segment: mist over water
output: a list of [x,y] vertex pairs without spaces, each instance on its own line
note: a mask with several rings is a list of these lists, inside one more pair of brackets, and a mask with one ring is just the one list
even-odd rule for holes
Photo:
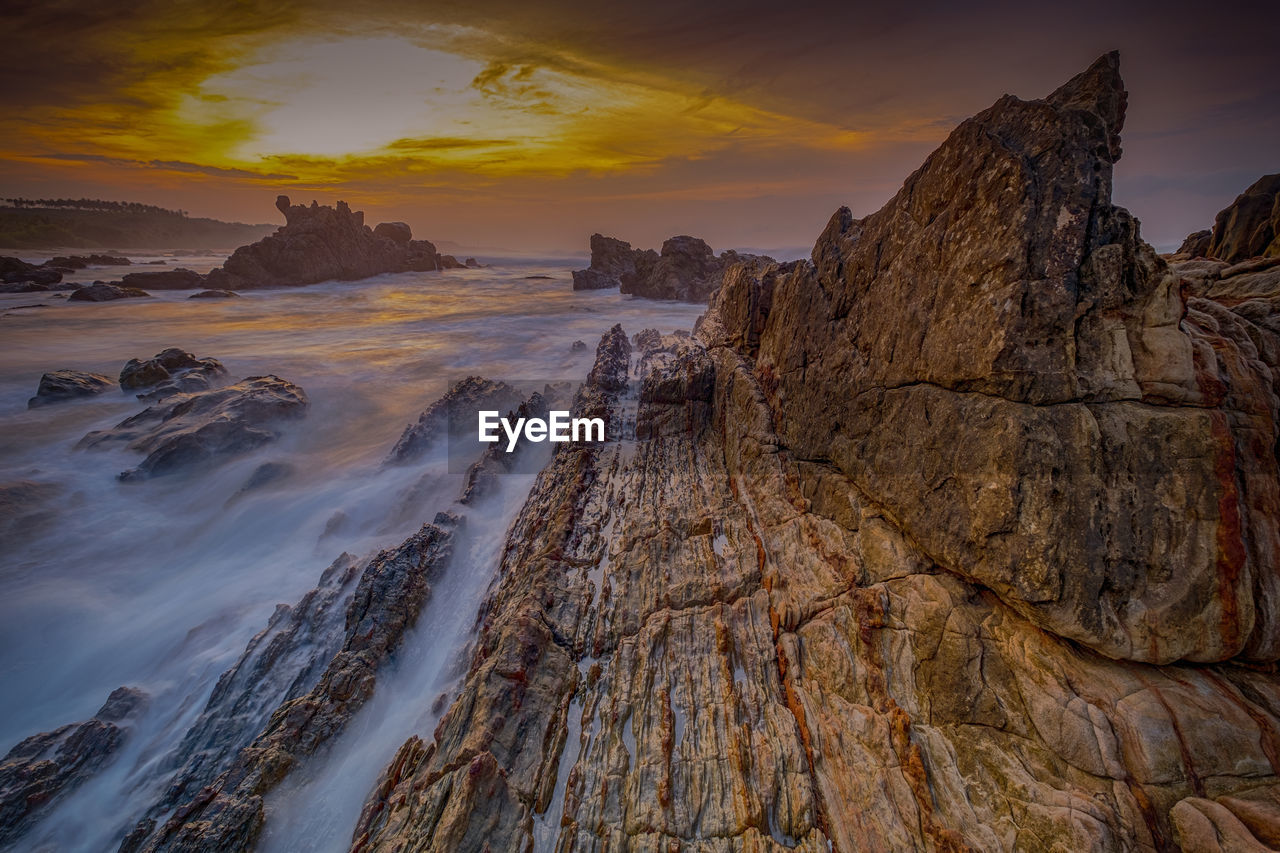
[[[89,718],[116,686],[137,686],[151,696],[148,709],[112,765],[60,802],[23,842],[60,850],[109,850],[166,787],[165,759],[201,711],[216,680],[261,629],[278,603],[295,603],[342,551],[362,557],[397,544],[455,501],[462,482],[439,455],[399,468],[381,464],[405,426],[456,380],[475,374],[506,380],[585,379],[600,335],[619,321],[630,334],[650,326],[665,332],[690,328],[703,307],[632,299],[612,291],[572,292],[568,265],[513,263],[498,268],[390,275],[359,282],[250,293],[238,299],[188,301],[189,292],[160,293],[153,299],[70,305],[45,293],[0,295],[0,482],[29,481],[55,489],[48,503],[22,507],[22,524],[0,526],[0,752],[36,732]],[[409,734],[431,735],[434,698],[449,687],[498,558],[502,538],[534,478],[512,475],[490,502],[470,509],[451,564],[368,704],[330,751],[302,768],[271,797],[263,848],[287,849],[281,831],[306,833],[308,849],[345,849],[359,809],[377,774]],[[43,372],[65,368],[116,375],[129,357],[147,358],[171,345],[221,360],[235,380],[272,372],[303,387],[312,403],[305,419],[284,424],[282,439],[212,469],[123,484],[115,476],[141,460],[128,450],[74,450],[79,438],[143,410],[145,404],[119,392],[27,410]],[[244,492],[253,471],[266,461],[289,465],[286,477]],[[78,279],[115,278],[120,270],[86,270]],[[182,259],[189,268],[208,269],[221,259]],[[585,352],[570,352],[576,339],[588,343]]]

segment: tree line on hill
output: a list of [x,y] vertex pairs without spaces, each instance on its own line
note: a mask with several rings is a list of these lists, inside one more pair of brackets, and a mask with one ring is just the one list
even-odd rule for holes
[[183,210],[173,210],[142,203],[83,198],[77,199],[32,199],[20,198],[4,198],[3,202],[9,206],[20,209],[25,208],[54,208],[134,213],[147,213],[186,218],[189,212]]

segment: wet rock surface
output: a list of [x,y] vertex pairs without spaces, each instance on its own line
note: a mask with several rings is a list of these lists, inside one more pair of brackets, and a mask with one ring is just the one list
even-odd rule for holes
[[212,358],[198,358],[193,354],[178,348],[169,348],[148,359],[132,359],[125,364],[119,375],[119,387],[125,391],[141,390],[146,392],[138,395],[139,399],[151,402],[182,393],[194,393],[211,389],[228,381],[226,368],[217,360]]
[[[416,621],[430,594],[430,584],[449,562],[456,518],[442,514],[399,546],[380,553],[362,570],[345,607],[340,645],[326,660],[327,649],[321,641],[333,604],[350,581],[355,567],[349,558],[340,558],[325,574],[317,591],[299,603],[296,614],[278,612],[265,633],[254,640],[237,666],[225,674],[200,721],[188,735],[181,751],[189,757],[163,806],[182,802],[163,823],[154,816],[145,817],[122,843],[122,850],[238,851],[251,848],[264,823],[263,799],[297,764],[331,741],[373,694],[377,672]],[[252,740],[211,783],[194,790],[237,744],[226,739],[228,732],[243,730],[244,717],[253,722],[280,697],[284,697]],[[316,679],[314,671],[323,659],[324,666]]]
[[115,387],[115,383],[111,378],[101,374],[71,370],[57,370],[42,375],[36,395],[28,400],[28,408],[34,408],[68,400],[97,395]]
[[510,533],[464,686],[431,737],[407,740],[369,797],[351,849],[716,850],[1263,850],[1280,837],[1280,685],[1275,676],[1276,346],[1272,308],[1181,297],[1182,281],[1139,238],[1134,220],[1110,203],[1110,168],[1117,156],[1125,95],[1111,54],[1043,101],[1005,100],[961,126],[884,210],[860,221],[839,211],[806,264],[735,268],[692,339],[638,334],[633,352],[605,345],[576,409],[609,412],[611,444],[563,447],[540,477]]
[[524,396],[518,389],[505,383],[476,376],[471,376],[454,383],[445,395],[437,400],[421,414],[416,422],[407,426],[385,461],[389,464],[404,464],[419,458],[431,450],[451,441],[463,443],[469,448],[476,448],[476,412],[481,409],[492,409],[506,413],[520,404]]
[[251,450],[278,438],[281,423],[303,416],[308,406],[307,397],[300,387],[273,375],[248,378],[226,387],[194,392],[179,392],[169,395],[111,429],[91,432],[78,443],[77,448],[97,448],[121,444],[146,456],[138,467],[120,474],[122,480],[139,480],[172,473],[182,469],[212,464],[223,458]]
[[231,290],[202,290],[188,297],[190,299],[213,299],[236,298],[241,295]]
[[0,762],[0,846],[12,843],[57,800],[102,768],[114,757],[129,735],[132,721],[144,710],[146,695],[137,689],[122,687],[112,692],[100,710],[88,721],[70,724],[25,739],[10,750]]

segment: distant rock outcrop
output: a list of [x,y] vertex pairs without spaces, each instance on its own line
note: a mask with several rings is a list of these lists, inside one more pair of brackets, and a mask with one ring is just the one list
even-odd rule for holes
[[703,302],[718,288],[726,270],[735,264],[743,262],[773,263],[772,258],[738,253],[730,250],[717,257],[705,240],[685,235],[673,237],[664,242],[661,252],[633,249],[628,242],[594,233],[591,238],[591,264],[586,270],[573,271],[573,290],[588,290],[620,287],[622,293],[655,299]]
[[308,285],[330,280],[357,280],[387,273],[436,270],[461,265],[447,262],[429,241],[412,239],[411,227],[402,222],[380,223],[375,229],[365,225],[362,211],[353,212],[345,202],[339,201],[335,207],[322,206],[313,201],[310,206],[291,204],[288,196],[280,195],[275,206],[286,217],[286,224],[262,240],[236,249],[223,266],[203,275],[185,269],[132,273],[124,276],[124,284],[156,290],[193,289],[227,291]]
[[275,233],[254,244],[238,248],[221,268],[213,270],[205,277],[203,286],[211,289],[236,290],[312,284],[329,280],[356,280],[387,273],[441,269],[441,259],[434,245],[428,241],[411,239],[410,227],[403,223],[381,223],[376,230],[365,225],[362,212],[353,212],[345,202],[339,201],[336,207],[292,205],[288,197],[282,195],[277,200],[277,208],[285,215],[286,224]]

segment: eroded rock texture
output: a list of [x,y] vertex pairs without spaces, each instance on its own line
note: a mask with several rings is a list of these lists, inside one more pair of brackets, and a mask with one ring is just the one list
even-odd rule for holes
[[[265,633],[254,640],[239,663],[222,678],[200,721],[192,728],[179,752],[186,762],[161,807],[181,803],[162,824],[149,815],[123,842],[121,850],[170,851],[237,851],[252,848],[264,822],[263,798],[300,762],[331,741],[373,694],[378,670],[398,646],[430,596],[430,585],[450,559],[456,518],[442,514],[399,546],[380,553],[364,568],[346,605],[340,645],[326,661],[326,624],[333,606],[354,574],[354,561],[342,557],[329,569],[315,593],[300,601],[297,613],[278,613]],[[253,722],[282,698],[258,733],[243,749],[235,740],[245,721]],[[199,787],[211,773],[224,767],[228,754],[238,748],[230,765],[205,786]],[[323,660],[323,669],[316,679],[314,670]],[[300,685],[312,685],[299,695]]]
[[134,719],[145,709],[146,696],[135,688],[122,687],[112,692],[100,710],[88,721],[70,724],[26,738],[10,750],[0,762],[0,847],[11,844],[56,801],[106,765],[129,737]]
[[574,408],[608,413],[611,444],[562,446],[541,476],[512,530],[483,616],[467,681],[430,739],[409,739],[371,794],[353,839],[353,851],[656,850],[1261,850],[1280,840],[1280,683],[1277,679],[1277,355],[1274,304],[1252,300],[1248,309],[1198,296],[1139,239],[1136,221],[1109,201],[1126,97],[1111,54],[1042,101],[1007,98],[960,126],[882,211],[859,221],[842,209],[815,245],[812,263],[734,267],[692,339],[639,334],[632,353],[618,330],[602,343],[593,375]]

